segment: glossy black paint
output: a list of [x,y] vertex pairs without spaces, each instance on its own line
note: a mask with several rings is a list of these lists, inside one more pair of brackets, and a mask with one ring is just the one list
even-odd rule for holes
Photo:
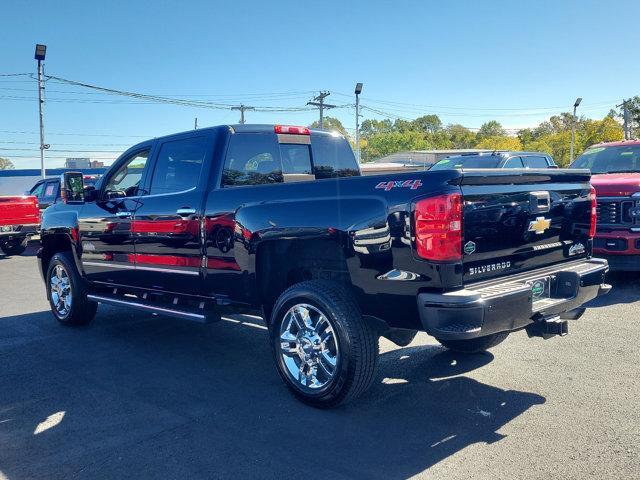
[[[499,173],[448,170],[367,177],[332,178],[302,182],[220,188],[221,173],[228,142],[232,135],[273,132],[273,126],[219,126],[165,137],[140,144],[127,151],[96,184],[98,200],[80,205],[57,204],[45,212],[42,222],[44,251],[54,238],[64,238],[71,244],[80,269],[89,281],[110,285],[126,285],[211,299],[222,299],[239,309],[261,306],[274,300],[269,296],[277,286],[286,287],[296,276],[298,267],[311,265],[320,278],[338,276],[351,284],[364,314],[379,318],[395,327],[422,329],[416,299],[419,292],[441,292],[461,287],[465,281],[466,262],[436,263],[418,259],[413,248],[413,204],[422,197],[462,190],[470,205],[465,206],[465,235],[480,242],[488,235],[481,225],[487,224],[492,237],[505,237],[502,251],[517,256],[519,248],[529,248],[531,239],[522,237],[522,227],[529,217],[524,196],[529,189],[546,189],[554,194],[554,234],[535,243],[573,237],[570,224],[583,222],[584,193],[590,188],[588,172],[555,170]],[[160,143],[195,135],[209,138],[209,151],[197,186],[189,191],[160,195],[146,195]],[[107,200],[100,194],[112,174],[131,153],[146,147],[152,150],[136,196]],[[513,264],[518,271],[565,259],[556,253],[542,259],[525,255]],[[376,188],[381,181],[421,180],[420,188]],[[478,252],[477,261],[503,254],[488,246]],[[195,210],[194,214],[177,214],[182,207]],[[311,142],[316,135],[330,135],[324,132],[312,132]]]

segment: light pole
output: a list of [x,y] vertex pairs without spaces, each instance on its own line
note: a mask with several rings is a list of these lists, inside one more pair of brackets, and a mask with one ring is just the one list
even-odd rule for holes
[[583,98],[578,97],[575,102],[573,108],[573,113],[571,131],[570,155],[570,163],[572,163],[574,158],[574,149],[575,135],[576,113],[576,109],[580,104]]
[[355,140],[356,144],[356,159],[359,164],[360,162],[360,143],[359,120],[360,115],[359,110],[359,96],[362,90],[363,84],[358,82],[355,87],[355,94],[356,100],[355,104],[356,126],[356,136]]
[[42,44],[37,44],[35,48],[35,53],[34,57],[37,61],[38,69],[38,88],[39,110],[39,123],[40,145],[41,174],[42,178],[46,178],[46,173],[44,159],[44,151],[47,147],[44,142],[44,132],[43,111],[44,97],[43,73],[42,63],[45,59],[47,46]]

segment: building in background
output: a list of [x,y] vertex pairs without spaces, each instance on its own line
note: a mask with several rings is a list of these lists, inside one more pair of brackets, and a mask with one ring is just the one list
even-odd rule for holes
[[65,163],[65,168],[74,169],[84,169],[91,168],[91,162],[90,158],[85,158],[80,157],[76,158],[66,158]]
[[94,169],[99,168],[104,168],[104,162],[95,160],[92,160],[90,163],[90,168]]

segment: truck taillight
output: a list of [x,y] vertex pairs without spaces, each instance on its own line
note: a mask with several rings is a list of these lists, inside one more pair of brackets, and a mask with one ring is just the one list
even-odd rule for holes
[[591,204],[590,219],[590,224],[589,237],[594,238],[596,232],[597,218],[597,197],[595,188],[592,185],[589,196]]
[[415,238],[417,255],[424,259],[438,261],[459,261],[462,257],[462,197],[460,193],[452,193],[419,200],[415,205]]
[[308,127],[301,126],[274,125],[274,130],[276,134],[282,134],[303,135],[310,135],[310,131]]

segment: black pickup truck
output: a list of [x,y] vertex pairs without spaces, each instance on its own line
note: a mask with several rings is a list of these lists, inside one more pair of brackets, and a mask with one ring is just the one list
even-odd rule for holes
[[611,289],[603,282],[608,263],[590,256],[595,224],[595,198],[587,170],[442,170],[362,177],[348,142],[339,135],[292,126],[236,125],[196,130],[142,142],[124,153],[94,187],[84,187],[81,173],[64,174],[64,200],[47,209],[42,218],[42,246],[39,259],[53,315],[64,325],[87,324],[94,317],[98,303],[130,307],[200,322],[216,321],[224,314],[261,312],[268,327],[277,369],[290,390],[305,403],[328,408],[358,397],[371,383],[377,361],[379,335],[406,346],[418,331],[426,331],[446,347],[463,352],[480,352],[502,342],[510,332],[525,330],[531,336],[547,337],[567,334],[567,320],[580,318],[585,302]]

